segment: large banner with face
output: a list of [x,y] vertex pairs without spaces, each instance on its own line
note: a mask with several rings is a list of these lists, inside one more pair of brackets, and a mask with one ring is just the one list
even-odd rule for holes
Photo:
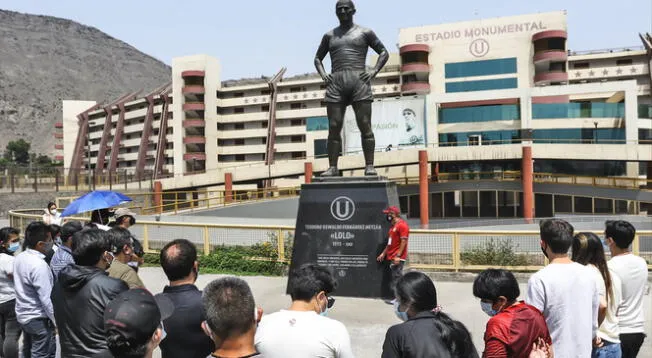
[[[411,148],[424,147],[426,143],[425,99],[412,98],[414,99],[389,99],[372,102],[372,125],[375,138],[376,151],[385,151]],[[358,153],[362,151],[360,132],[356,123],[354,112],[350,106],[345,114],[344,125],[344,145],[343,152],[347,154]]]

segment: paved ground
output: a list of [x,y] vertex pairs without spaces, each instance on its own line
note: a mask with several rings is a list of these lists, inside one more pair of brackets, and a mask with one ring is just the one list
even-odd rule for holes
[[[348,327],[356,357],[369,358],[380,357],[385,332],[391,325],[399,323],[393,312],[393,308],[379,300],[338,297],[334,308],[330,311],[329,316],[342,322]],[[471,332],[475,346],[482,350],[482,337],[488,317],[481,311],[478,301],[473,297],[471,289],[472,284],[468,282],[436,282],[439,301],[445,311],[464,323]],[[243,277],[252,288],[257,304],[261,306],[267,314],[288,306],[290,298],[284,294],[286,282],[286,277]],[[161,269],[155,268],[143,268],[140,274],[149,289],[155,293],[161,292],[165,284],[165,278]],[[646,331],[652,337],[652,301],[649,294],[645,297],[646,321]],[[220,275],[200,275],[197,285],[201,288]],[[644,348],[639,357],[652,357],[652,339],[647,339]],[[522,280],[521,291],[525,292],[525,280]],[[156,357],[160,357],[158,351]]]

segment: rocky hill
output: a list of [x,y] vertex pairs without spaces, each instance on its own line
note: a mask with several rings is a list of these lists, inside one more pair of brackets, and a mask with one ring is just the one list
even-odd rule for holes
[[9,141],[21,138],[32,143],[32,151],[54,156],[54,123],[62,119],[62,99],[108,101],[128,92],[142,89],[146,91],[157,87],[170,80],[171,68],[164,63],[139,51],[133,47],[94,28],[68,20],[53,17],[32,15],[0,10],[0,153]]

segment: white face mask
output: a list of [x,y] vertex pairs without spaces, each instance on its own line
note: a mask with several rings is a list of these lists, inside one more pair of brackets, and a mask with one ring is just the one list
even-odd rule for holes
[[52,215],[56,215],[57,213],[57,209],[51,209],[50,212]]

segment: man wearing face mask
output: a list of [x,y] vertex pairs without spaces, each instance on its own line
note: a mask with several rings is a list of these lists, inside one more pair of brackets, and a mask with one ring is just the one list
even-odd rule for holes
[[390,275],[389,296],[385,298],[385,303],[392,304],[394,290],[397,280],[401,277],[404,264],[407,258],[409,230],[409,226],[400,216],[400,209],[395,206],[390,206],[382,212],[386,215],[386,220],[390,222],[391,226],[388,233],[388,239],[386,247],[377,258],[377,262],[385,262]]
[[199,271],[196,246],[186,239],[177,239],[165,245],[160,254],[160,263],[169,281],[169,285],[164,288],[163,293],[156,296],[165,296],[175,305],[174,313],[164,321],[165,328],[168,334],[167,338],[160,346],[163,358],[174,358],[178,357],[191,358],[204,358],[215,350],[212,340],[201,330],[201,323],[207,319],[202,304],[202,292],[195,285]]
[[58,279],[52,291],[52,302],[54,306],[54,313],[59,331],[62,357],[71,358],[84,358],[107,354],[108,350],[104,326],[104,312],[108,303],[121,293],[128,290],[127,284],[122,281],[107,276],[106,271],[114,260],[111,252],[111,245],[106,233],[99,229],[91,229],[78,232],[73,235],[72,252],[75,263],[67,266],[59,273]]
[[489,269],[478,274],[473,285],[473,293],[475,297],[479,298],[482,311],[491,317],[487,324],[484,336],[485,346],[484,357],[504,357],[525,358],[529,357],[533,343],[542,338],[549,346],[552,342],[544,317],[536,308],[521,301],[517,301],[520,291],[517,280],[510,271],[496,269]]
[[110,253],[113,258],[114,258],[113,263],[107,271],[109,276],[115,278],[122,280],[128,285],[130,289],[137,288],[143,288],[145,287],[138,275],[127,263],[130,262],[134,251],[133,240],[130,232],[126,229],[119,227],[115,227],[107,232],[112,249]]
[[326,317],[335,300],[330,294],[336,289],[336,282],[329,270],[323,267],[311,264],[306,264],[291,273],[289,279],[289,290],[292,301],[290,308],[263,317],[256,333],[256,348],[266,358],[301,358],[305,357],[346,358],[353,357],[348,331],[341,322]]
[[39,357],[54,358],[56,352],[55,329],[55,320],[52,303],[50,297],[54,280],[52,272],[45,260],[45,254],[51,250],[53,243],[49,225],[42,222],[33,222],[26,227],[25,234],[24,251],[19,254],[14,261],[14,284],[16,296],[16,317],[24,333],[23,350],[23,357]]

